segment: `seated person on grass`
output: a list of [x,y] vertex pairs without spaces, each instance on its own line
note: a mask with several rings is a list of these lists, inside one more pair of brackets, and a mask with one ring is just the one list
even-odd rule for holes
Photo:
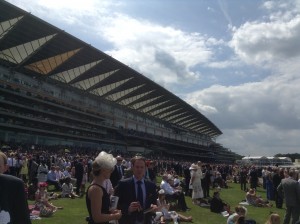
[[[158,221],[160,218],[160,223],[163,224],[167,222],[165,221],[169,221],[171,220],[175,217],[178,217],[175,219],[177,219],[184,222],[191,222],[192,220],[192,216],[187,217],[174,211],[169,211],[170,205],[169,203],[168,205],[165,199],[165,192],[162,188],[158,193],[157,205],[156,216],[155,220]],[[173,220],[176,221],[178,220]]]
[[55,170],[56,169],[55,166],[51,166],[51,168],[47,175],[47,184],[50,185],[54,185],[56,190],[61,190],[61,185],[58,179],[57,178]]
[[50,210],[51,212],[55,212],[58,209],[62,209],[62,207],[58,207],[53,205],[53,204],[49,202],[48,194],[46,190],[47,186],[47,183],[43,182],[41,182],[40,184],[39,182],[39,187],[35,194],[35,208],[39,210],[43,209],[41,208],[46,208]]
[[211,212],[218,213],[226,212],[227,211],[229,215],[230,211],[230,208],[229,204],[228,204],[224,202],[223,201],[220,197],[220,193],[221,192],[218,191],[214,192],[213,197],[210,203],[210,208]]
[[66,177],[65,180],[65,184],[64,182],[62,186],[62,190],[61,197],[64,198],[70,198],[74,199],[75,197],[79,197],[79,196],[75,194],[73,188],[73,184],[71,183],[71,179],[70,177]]
[[279,224],[281,223],[280,218],[280,216],[276,213],[272,213],[268,218],[268,219],[265,224]]
[[170,183],[172,180],[173,179],[169,179],[167,174],[164,174],[162,177],[160,188],[163,189],[166,195],[167,202],[169,200],[176,200],[178,201],[178,205],[182,211],[186,211],[190,209],[187,206],[184,195],[182,191],[181,187],[173,188]]
[[247,214],[247,209],[243,206],[236,206],[235,208],[235,212],[229,216],[227,220],[227,224],[233,224],[237,221],[239,217],[243,216],[244,218]]
[[250,188],[248,192],[246,194],[246,201],[251,205],[259,207],[272,207],[272,204],[271,204],[267,201],[263,199],[259,196],[256,195],[256,193],[255,189],[251,188]]

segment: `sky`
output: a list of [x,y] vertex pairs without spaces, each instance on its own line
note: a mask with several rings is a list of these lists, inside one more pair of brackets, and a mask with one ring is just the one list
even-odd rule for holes
[[278,153],[300,153],[300,5],[300,0],[275,0],[271,1],[255,0],[124,0],[7,0],[11,3],[88,43],[141,73],[170,91],[194,107],[216,125],[224,133],[215,140],[216,142],[236,153],[246,156],[273,156]]

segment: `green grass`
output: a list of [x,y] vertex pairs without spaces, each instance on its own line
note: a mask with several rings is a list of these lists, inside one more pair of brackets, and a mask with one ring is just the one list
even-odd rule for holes
[[[58,206],[62,206],[65,208],[63,210],[59,210],[51,217],[47,218],[43,218],[40,220],[35,220],[31,223],[36,224],[70,224],[68,223],[77,224],[85,224],[85,218],[87,215],[87,211],[85,203],[85,197],[81,198],[73,199],[60,199],[52,201],[54,205]],[[223,216],[210,212],[209,208],[205,208],[194,205],[191,202],[191,197],[186,197],[187,203],[191,210],[182,214],[189,216],[193,216],[193,223],[198,224],[225,224],[227,220]],[[282,221],[285,211],[284,209],[277,209],[273,201],[274,207],[270,208],[262,208],[250,206],[246,206],[248,210],[248,214],[247,217],[256,220],[258,224],[264,224],[270,212],[275,212],[279,214]],[[237,206],[240,201],[245,198],[245,192],[240,190],[239,184],[230,183],[228,189],[221,189],[221,198],[225,201],[230,204],[232,211],[236,205]],[[265,190],[261,188],[258,188],[257,193],[264,198],[266,198]],[[29,201],[30,204],[34,203]],[[209,193],[212,195],[212,191]]]

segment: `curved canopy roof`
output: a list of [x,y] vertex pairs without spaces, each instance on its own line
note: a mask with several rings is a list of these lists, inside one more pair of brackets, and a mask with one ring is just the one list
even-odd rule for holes
[[4,1],[0,1],[0,63],[15,70],[26,74],[42,76],[57,80],[95,95],[123,106],[143,113],[175,125],[193,132],[204,134],[214,138],[222,133],[216,126],[198,111],[178,97],[151,80],[136,71],[88,44],[42,20],[21,9],[14,6]]

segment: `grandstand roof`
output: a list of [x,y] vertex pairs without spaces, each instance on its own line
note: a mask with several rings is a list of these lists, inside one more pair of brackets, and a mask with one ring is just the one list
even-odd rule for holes
[[83,91],[126,107],[170,123],[187,130],[207,135],[211,137],[216,137],[222,133],[215,125],[197,110],[178,97],[133,69],[127,66],[101,51],[58,28],[9,3],[4,1],[0,1],[0,64],[19,72],[33,76],[44,78],[50,78],[82,90]]

